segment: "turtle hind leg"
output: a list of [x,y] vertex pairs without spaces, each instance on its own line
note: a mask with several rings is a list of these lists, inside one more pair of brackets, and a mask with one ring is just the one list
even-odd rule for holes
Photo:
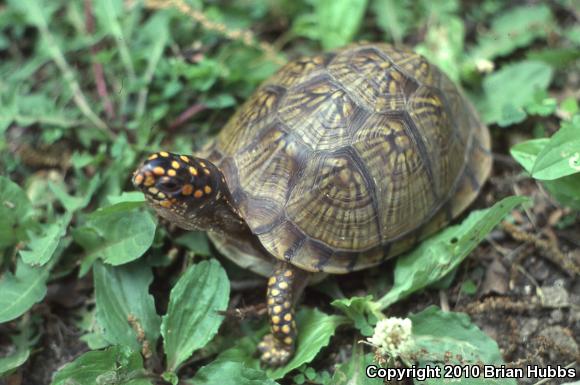
[[304,278],[299,270],[289,264],[281,261],[268,281],[267,298],[267,306],[271,333],[266,335],[262,340],[258,346],[261,356],[261,360],[264,365],[273,367],[283,365],[288,362],[294,353],[297,335],[297,331],[295,319],[294,302],[296,291],[296,287],[302,286],[300,280]]

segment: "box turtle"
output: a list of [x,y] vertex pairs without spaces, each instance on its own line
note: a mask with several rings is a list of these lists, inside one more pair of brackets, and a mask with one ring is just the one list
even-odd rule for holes
[[294,300],[305,285],[310,272],[342,274],[374,266],[410,248],[448,223],[473,201],[490,171],[491,164],[489,132],[461,91],[437,68],[411,50],[376,43],[352,45],[337,51],[291,61],[265,82],[233,116],[214,141],[199,154],[186,156],[161,151],[150,156],[133,175],[133,184],[143,191],[149,203],[159,215],[185,229],[206,231],[218,250],[239,265],[268,276],[267,301],[271,331],[259,345],[262,362],[269,366],[283,365],[294,354],[297,331],[294,315]]

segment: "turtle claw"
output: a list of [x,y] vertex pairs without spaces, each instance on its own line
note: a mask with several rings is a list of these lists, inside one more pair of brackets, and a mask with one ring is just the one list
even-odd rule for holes
[[277,367],[286,364],[289,360],[294,350],[292,345],[287,345],[275,338],[272,334],[267,334],[258,345],[258,350],[260,351],[261,355],[260,359],[263,365],[271,367]]

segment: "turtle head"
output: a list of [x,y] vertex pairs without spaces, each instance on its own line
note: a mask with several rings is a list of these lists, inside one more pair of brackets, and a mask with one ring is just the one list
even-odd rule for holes
[[134,172],[132,180],[134,186],[143,192],[148,202],[157,212],[161,216],[183,228],[191,230],[196,229],[203,230],[207,229],[204,222],[208,222],[207,212],[222,197],[223,177],[220,171],[209,161],[191,156],[174,154],[162,151],[153,154]]

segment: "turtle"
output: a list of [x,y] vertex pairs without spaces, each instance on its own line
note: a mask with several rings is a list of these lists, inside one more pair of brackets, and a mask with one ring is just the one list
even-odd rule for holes
[[295,320],[296,299],[312,276],[318,274],[344,274],[375,266],[408,250],[452,221],[476,198],[490,172],[492,162],[489,131],[461,90],[442,71],[409,48],[380,43],[357,43],[337,50],[290,61],[264,82],[233,115],[215,138],[194,155],[160,151],[149,156],[133,174],[132,183],[143,192],[149,205],[162,217],[184,229],[205,231],[219,252],[239,265],[269,278],[266,293],[270,331],[257,346],[262,364],[273,367],[285,364],[296,351],[297,328]]

